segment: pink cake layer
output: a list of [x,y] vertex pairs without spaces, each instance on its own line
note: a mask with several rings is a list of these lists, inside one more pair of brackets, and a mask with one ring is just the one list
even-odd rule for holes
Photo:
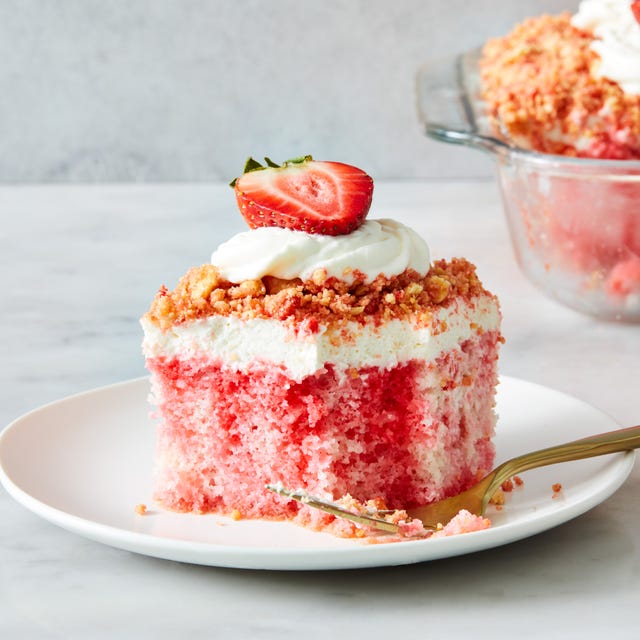
[[580,180],[553,175],[530,173],[525,195],[522,191],[522,181],[504,182],[503,187],[506,197],[513,203],[519,202],[529,244],[548,268],[559,268],[573,274],[584,276],[584,285],[590,289],[601,283],[606,293],[615,298],[636,295],[640,292],[640,184],[640,172],[630,172],[616,180]]
[[283,519],[298,516],[298,520],[311,526],[326,518],[266,490],[264,484],[281,482],[286,486],[337,499],[348,493],[360,501],[380,497],[393,509],[418,505],[461,491],[493,465],[494,398],[499,331],[476,334],[458,347],[444,352],[433,362],[410,360],[389,369],[367,367],[340,373],[329,363],[322,370],[299,381],[291,379],[280,366],[257,361],[246,371],[237,371],[204,355],[148,358],[147,365],[152,374],[153,390],[160,417],[155,485],[157,500],[167,508],[178,511],[240,513],[243,517]]

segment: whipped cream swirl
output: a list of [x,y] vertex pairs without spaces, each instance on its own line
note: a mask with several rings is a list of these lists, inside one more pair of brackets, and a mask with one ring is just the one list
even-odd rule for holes
[[640,26],[632,12],[630,0],[583,0],[580,4],[577,12],[572,18],[572,24],[578,28],[592,32],[596,38],[590,47],[601,57],[599,75],[618,83],[626,94],[640,95]]
[[365,274],[368,283],[381,274],[388,277],[397,275],[410,267],[425,276],[430,267],[430,254],[428,245],[416,232],[394,220],[387,219],[365,220],[360,227],[350,234],[338,236],[327,236],[274,227],[263,227],[238,234],[223,244],[212,254],[211,263],[218,267],[223,278],[236,283],[269,275],[283,279],[300,278],[307,281],[317,269],[325,269],[328,275],[349,282],[353,282],[353,271],[357,270]]

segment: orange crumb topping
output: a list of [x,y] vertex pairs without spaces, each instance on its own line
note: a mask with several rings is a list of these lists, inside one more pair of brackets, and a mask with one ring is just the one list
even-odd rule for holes
[[490,504],[499,506],[504,505],[506,500],[504,492],[502,488],[498,488],[498,489],[489,501]]
[[594,37],[591,33],[574,27],[570,21],[570,13],[557,16],[546,15],[525,20],[506,36],[489,40],[484,47],[480,66],[484,98],[496,123],[516,144],[542,152],[566,155],[581,155],[581,151],[572,145],[576,139],[591,140],[596,149],[601,142],[604,148],[613,131],[617,139],[626,139],[630,142],[612,153],[620,159],[640,157],[640,96],[625,94],[618,84],[605,78],[598,78],[599,56],[590,47]]
[[489,295],[477,276],[474,265],[464,259],[437,260],[425,277],[410,269],[391,278],[379,276],[371,283],[365,283],[364,274],[357,273],[353,285],[316,271],[311,280],[283,280],[269,276],[236,284],[223,280],[215,266],[208,264],[190,269],[172,292],[163,286],[155,297],[145,318],[165,329],[183,323],[213,315],[236,316],[243,319],[266,318],[304,322],[308,332],[317,333],[319,323],[336,323],[349,320],[382,322],[397,318],[413,317],[427,324],[430,320],[432,311],[441,306],[445,306],[460,298],[470,300],[481,295]]
[[508,493],[513,491],[514,487],[514,483],[510,478],[502,483],[501,487],[503,491]]
[[562,491],[562,484],[560,483],[556,483],[552,485],[552,490],[554,493],[558,493]]
[[235,521],[238,521],[242,519],[242,514],[238,509],[234,509],[230,514],[230,518]]
[[135,506],[135,513],[139,515],[145,515],[147,512],[147,507],[145,504],[141,503]]

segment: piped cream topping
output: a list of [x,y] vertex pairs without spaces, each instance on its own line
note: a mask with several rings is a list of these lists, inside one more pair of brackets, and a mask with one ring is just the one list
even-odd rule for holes
[[596,38],[590,47],[600,56],[599,75],[619,84],[625,94],[640,95],[640,25],[633,14],[630,0],[582,0],[576,13],[572,18],[572,23],[575,27],[592,32]]
[[332,236],[312,234],[276,227],[263,227],[238,234],[220,246],[211,256],[211,263],[217,267],[222,277],[234,283],[261,278],[268,275],[288,280],[298,278],[309,280],[315,271],[322,269],[330,276],[349,282],[354,280],[353,271],[364,273],[368,283],[381,274],[387,277],[395,276],[410,268],[425,276],[430,267],[430,252],[427,243],[412,229],[396,221],[388,219],[367,220],[357,229],[348,235]]

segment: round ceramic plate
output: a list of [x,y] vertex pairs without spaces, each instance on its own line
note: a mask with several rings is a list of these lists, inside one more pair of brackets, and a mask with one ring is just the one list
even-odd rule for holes
[[[21,504],[51,522],[80,535],[116,547],[151,556],[206,565],[245,568],[285,570],[333,569],[409,564],[473,552],[522,539],[572,519],[609,497],[626,479],[633,465],[634,453],[622,453],[528,471],[523,485],[509,494],[504,509],[488,513],[494,525],[487,530],[437,539],[375,544],[313,532],[285,522],[237,521],[214,515],[175,514],[155,507],[150,496],[155,433],[147,405],[148,379],[142,378],[76,395],[37,409],[11,423],[0,436],[0,479],[9,493]],[[502,377],[498,395],[497,461],[550,445],[617,428],[611,418],[583,402],[553,390],[516,379]],[[136,514],[135,506],[145,502],[149,508],[145,516]],[[554,499],[551,487],[561,482],[563,489]]]

